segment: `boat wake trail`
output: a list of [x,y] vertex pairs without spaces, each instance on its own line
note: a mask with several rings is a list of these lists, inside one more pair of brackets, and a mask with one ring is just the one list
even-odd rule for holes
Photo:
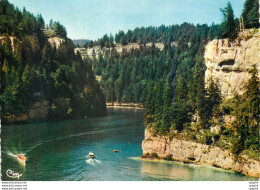
[[11,151],[7,151],[6,153],[8,153],[6,154],[12,157],[17,158],[17,154],[12,153]]
[[95,159],[89,158],[91,159],[86,160],[86,162],[88,165],[95,166],[102,164],[102,161]]
[[95,131],[91,131],[79,133],[65,136],[58,137],[56,138],[50,139],[43,141],[39,141],[36,143],[31,147],[27,149],[26,153],[32,152],[32,151],[40,146],[41,146],[47,143],[51,143],[57,141],[64,140],[69,138],[73,138],[83,136],[91,135],[100,133],[104,133],[108,131],[109,130],[105,129],[103,130]]

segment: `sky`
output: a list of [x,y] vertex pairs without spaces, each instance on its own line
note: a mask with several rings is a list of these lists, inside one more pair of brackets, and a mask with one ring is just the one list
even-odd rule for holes
[[[22,10],[24,6],[28,12],[32,12],[34,15],[41,14],[44,18],[46,25],[52,19],[59,22],[65,26],[69,38],[74,39],[86,39],[95,40],[102,37],[105,34],[114,34],[121,30],[126,31],[129,29],[134,29],[135,27],[148,26],[154,26],[178,24],[185,22],[196,24],[205,24],[220,23],[222,19],[222,15],[219,9],[226,7],[228,0],[10,0],[8,1]],[[229,0],[233,8],[235,16],[239,17],[242,12],[245,0]]]

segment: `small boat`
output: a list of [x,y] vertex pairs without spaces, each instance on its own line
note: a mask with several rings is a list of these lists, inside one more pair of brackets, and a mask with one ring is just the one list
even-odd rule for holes
[[94,153],[90,152],[88,156],[90,158],[94,158]]
[[116,152],[119,152],[119,150],[115,150],[117,149],[113,150],[114,154]]
[[24,154],[19,154],[18,156],[17,154],[17,159],[22,162],[26,162],[27,158]]

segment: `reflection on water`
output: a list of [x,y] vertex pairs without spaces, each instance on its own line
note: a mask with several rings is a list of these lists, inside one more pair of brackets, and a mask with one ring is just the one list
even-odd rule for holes
[[[85,181],[89,180],[93,181],[98,180],[115,181],[160,180],[257,180],[254,178],[250,178],[240,174],[211,169],[206,167],[197,167],[185,165],[174,162],[152,162],[133,159],[129,159],[129,157],[138,157],[142,155],[141,143],[144,137],[143,111],[131,109],[109,109],[109,115],[105,117],[72,120],[35,123],[31,124],[2,126],[2,180],[13,180],[6,175],[6,171],[10,169],[22,175],[19,180],[42,181],[50,180],[55,181]],[[21,165],[17,158],[17,154],[25,154],[27,158],[26,165]],[[93,152],[97,156],[90,160],[87,156],[89,152]],[[120,152],[114,153],[115,148]]]
[[140,161],[141,161],[141,173],[152,176],[162,178],[166,180],[187,181],[230,181],[253,180],[257,180],[256,178],[252,178],[232,171],[229,171],[217,168],[210,167],[191,164],[184,164],[180,162],[170,161],[162,161],[152,160],[136,159]]
[[188,173],[187,168],[181,167],[177,164],[172,164],[165,162],[158,162],[146,161],[142,161],[141,168],[141,172],[144,174],[148,174],[155,177],[158,177],[166,179],[183,180],[188,180],[186,179],[189,175],[189,171]]

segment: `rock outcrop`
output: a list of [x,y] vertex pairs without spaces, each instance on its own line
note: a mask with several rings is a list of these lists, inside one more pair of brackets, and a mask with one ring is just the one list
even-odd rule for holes
[[148,154],[157,153],[159,157],[163,158],[167,156],[171,155],[174,160],[184,162],[192,163],[202,165],[217,167],[243,173],[243,174],[254,177],[260,177],[260,162],[256,160],[250,159],[246,156],[241,157],[236,159],[231,153],[226,150],[222,150],[221,148],[189,141],[181,140],[175,138],[171,139],[167,136],[155,136],[151,129],[148,126],[145,131],[145,138],[142,143],[143,155]]
[[207,69],[205,75],[205,82],[207,86],[211,77],[215,82],[217,82],[220,88],[223,97],[228,98],[232,97],[234,92],[241,94],[243,93],[243,86],[248,80],[250,75],[249,70],[252,69],[252,65],[256,64],[260,77],[260,45],[259,47],[260,39],[260,33],[256,32],[252,30],[245,30],[239,34],[238,38],[232,43],[227,40],[229,39],[214,40],[208,43],[205,49],[205,56],[204,56]]
[[51,37],[47,39],[49,40],[48,41],[52,47],[56,47],[57,50],[59,48],[61,44],[65,42],[65,39],[57,37]]
[[12,49],[12,53],[15,53],[15,50],[19,49],[17,48],[20,47],[20,42],[16,37],[10,36],[0,36],[0,41],[2,46],[3,45],[9,42],[7,41],[10,40],[10,44]]
[[[96,57],[100,54],[105,56],[106,52],[112,52],[113,50],[114,49],[117,53],[121,55],[123,52],[124,51],[128,52],[132,50],[130,49],[139,49],[142,47],[140,46],[152,47],[153,43],[142,44],[134,43],[130,43],[126,45],[116,44],[114,48],[107,48],[105,47],[101,49],[99,46],[95,46],[92,48],[75,48],[74,51],[76,53],[79,51],[83,59],[88,56],[88,57],[93,58],[95,55]],[[161,52],[164,48],[164,44],[162,43],[154,43],[155,48],[158,48]],[[171,42],[171,46],[178,46],[178,43],[176,42]]]

